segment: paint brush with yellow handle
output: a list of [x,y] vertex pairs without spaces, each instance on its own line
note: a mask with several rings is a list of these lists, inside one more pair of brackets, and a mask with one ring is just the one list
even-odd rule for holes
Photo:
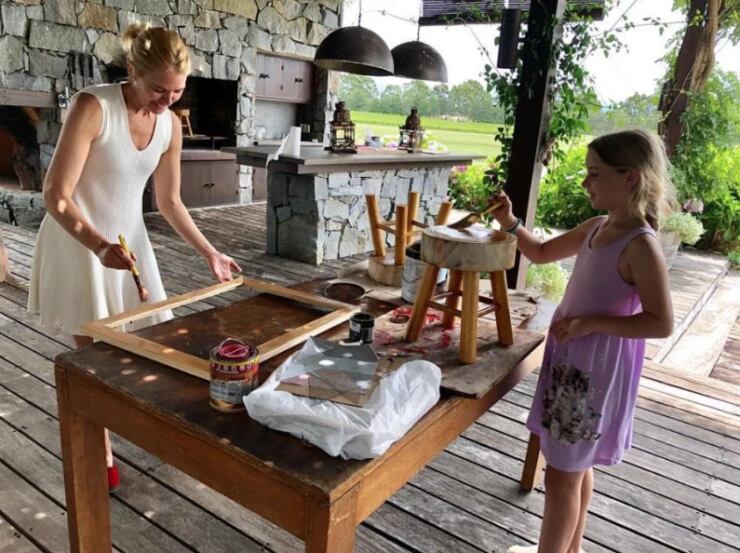
[[[149,296],[147,289],[143,285],[140,278],[140,274],[138,270],[134,264],[130,270],[132,274],[134,280],[138,291],[139,297],[142,302],[146,302]],[[132,256],[130,251],[127,243],[123,235],[119,233],[118,239],[119,243],[126,253],[127,255]]]

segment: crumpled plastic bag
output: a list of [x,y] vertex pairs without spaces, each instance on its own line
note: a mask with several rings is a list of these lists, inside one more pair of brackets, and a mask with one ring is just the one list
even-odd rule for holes
[[262,386],[243,398],[249,416],[270,428],[287,432],[316,446],[332,456],[340,456],[345,459],[366,459],[380,456],[395,442],[401,438],[440,399],[441,370],[433,363],[422,360],[414,360],[407,362],[381,380],[365,406],[359,407],[294,395],[288,392],[277,390],[284,368],[290,364],[290,358],[274,372]]

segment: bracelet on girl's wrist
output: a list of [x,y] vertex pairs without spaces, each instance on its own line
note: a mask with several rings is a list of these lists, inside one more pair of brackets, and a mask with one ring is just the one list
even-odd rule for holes
[[517,218],[514,224],[507,228],[501,229],[505,232],[512,234],[516,234],[517,231],[519,227],[524,225],[523,221],[521,218]]

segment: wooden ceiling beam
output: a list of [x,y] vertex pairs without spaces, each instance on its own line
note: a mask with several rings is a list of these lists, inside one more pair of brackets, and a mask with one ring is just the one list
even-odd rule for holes
[[[419,20],[419,24],[423,26],[444,25],[481,24],[498,23],[501,11],[504,7],[504,0],[422,0],[422,15]],[[573,9],[575,14],[582,17],[586,16],[596,20],[603,20],[605,9],[605,0],[568,0],[566,4],[568,9]],[[521,9],[525,12],[529,12],[531,0],[509,0],[508,7]],[[486,15],[486,20],[481,20],[481,14]]]

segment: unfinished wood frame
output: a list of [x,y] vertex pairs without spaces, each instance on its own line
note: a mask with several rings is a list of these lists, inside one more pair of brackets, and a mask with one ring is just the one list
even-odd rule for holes
[[304,341],[309,337],[316,335],[346,321],[355,313],[359,311],[359,307],[354,306],[298,290],[255,279],[240,276],[230,281],[218,284],[140,307],[124,313],[88,323],[82,327],[82,333],[135,354],[171,367],[206,380],[210,380],[210,361],[142,337],[126,333],[118,329],[124,325],[161,312],[190,304],[243,286],[264,293],[301,302],[309,305],[331,309],[331,312],[275,338],[258,345],[260,361],[265,361]]

